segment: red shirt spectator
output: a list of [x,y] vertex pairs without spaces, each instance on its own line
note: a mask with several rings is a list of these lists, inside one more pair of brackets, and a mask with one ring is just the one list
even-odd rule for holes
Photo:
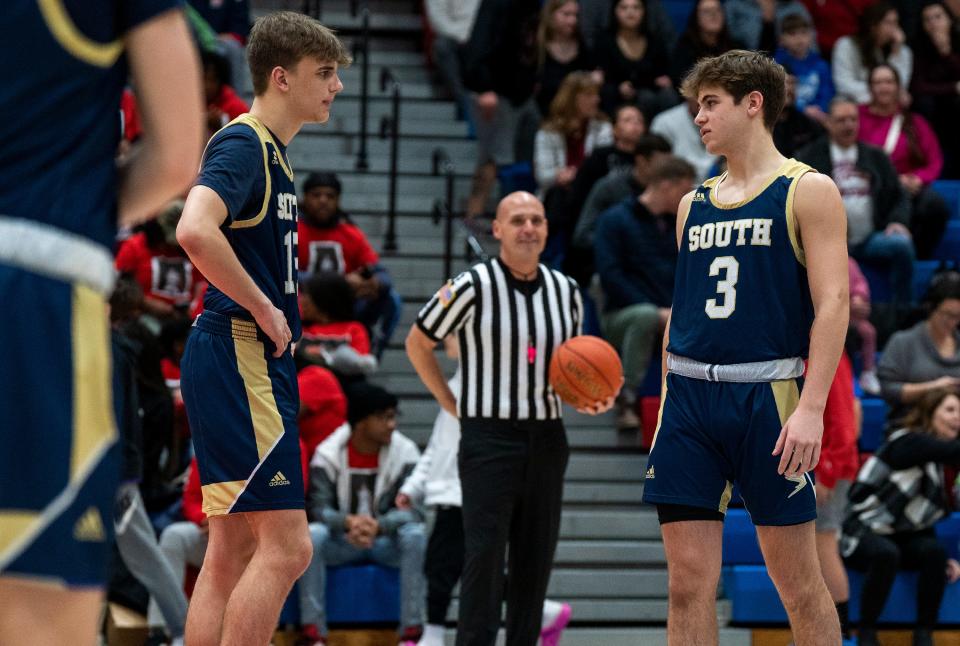
[[300,270],[309,273],[316,273],[322,271],[331,271],[346,275],[366,266],[372,266],[379,262],[379,256],[370,244],[366,236],[357,226],[339,219],[329,227],[317,227],[307,222],[305,218],[301,218],[298,223],[298,257]]
[[202,277],[182,252],[165,244],[149,245],[146,233],[137,233],[121,243],[115,262],[118,271],[131,273],[143,289],[145,300],[157,302],[170,306],[186,306],[191,302],[196,284]]
[[363,355],[370,354],[370,344],[369,335],[365,327],[357,321],[343,321],[341,322],[317,323],[305,325],[303,329],[303,337],[309,340],[322,343],[328,347],[334,347],[338,345],[346,344],[355,349],[358,353]]
[[338,380],[329,370],[318,366],[307,366],[298,373],[298,381],[300,396],[300,413],[298,423],[301,438],[308,461],[318,445],[338,427],[346,421],[347,402]]
[[854,480],[858,470],[857,430],[852,364],[845,351],[840,358],[835,376],[830,388],[824,411],[824,428],[820,461],[815,470],[816,481],[831,489],[835,487],[838,479]]
[[142,135],[142,130],[136,98],[132,91],[127,87],[123,92],[120,105],[122,120],[122,135],[125,140],[132,143]]
[[857,32],[859,28],[859,17],[868,6],[875,4],[877,0],[803,0],[813,19],[821,53],[826,60],[834,46],[835,42],[841,37],[851,35]]
[[208,103],[208,111],[214,108],[218,109],[226,118],[227,122],[231,121],[237,117],[249,111],[249,107],[245,101],[235,92],[234,88],[229,85],[223,85],[213,100]]
[[202,509],[202,492],[197,461],[195,457],[191,462],[188,478],[183,492],[182,505],[182,513],[185,520],[192,522],[200,526],[206,525],[207,518]]

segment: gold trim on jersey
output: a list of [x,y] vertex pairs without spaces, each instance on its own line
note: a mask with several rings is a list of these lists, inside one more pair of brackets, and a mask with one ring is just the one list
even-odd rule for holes
[[92,40],[85,35],[77,28],[63,4],[62,0],[37,0],[38,7],[47,26],[52,36],[63,48],[69,54],[81,61],[90,65],[103,68],[109,68],[117,61],[123,51],[123,43],[120,39],[105,43],[99,43]]
[[231,509],[245,488],[247,480],[239,480],[216,483],[202,486],[201,489],[203,502],[202,509],[207,516],[213,516],[227,514]]
[[658,411],[657,423],[655,429],[653,437],[651,441],[650,452],[652,452],[654,445],[655,447],[656,440],[661,428],[662,422],[662,418],[666,400],[667,400],[667,384],[666,373],[663,379],[660,405]]
[[800,395],[799,388],[795,379],[787,379],[778,381],[770,382],[770,386],[773,393],[780,420],[781,426],[785,424],[787,420],[797,407],[799,403]]
[[796,219],[794,211],[794,206],[795,194],[800,178],[808,172],[817,172],[815,169],[799,162],[793,160],[795,165],[789,169],[785,176],[791,179],[790,187],[787,194],[785,207],[786,223],[790,242],[797,260],[801,265],[806,266],[806,260],[799,231],[799,225]]
[[732,497],[733,483],[729,481],[727,481],[719,503],[718,510],[721,513],[726,513],[729,503]]
[[255,341],[234,340],[234,345],[239,373],[243,380],[249,407],[257,448],[258,457],[261,464],[273,449],[284,433],[284,426],[275,398],[262,343]]

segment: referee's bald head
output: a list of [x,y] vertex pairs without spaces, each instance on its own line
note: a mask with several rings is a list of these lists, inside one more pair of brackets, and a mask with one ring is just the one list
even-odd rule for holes
[[542,213],[544,209],[543,205],[537,197],[526,191],[515,191],[502,198],[498,205],[496,212],[496,218],[501,220],[519,208],[525,211],[529,209],[535,210]]

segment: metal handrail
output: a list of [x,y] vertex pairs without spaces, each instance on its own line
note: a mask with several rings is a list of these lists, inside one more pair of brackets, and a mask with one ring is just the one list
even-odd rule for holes
[[[362,56],[361,71],[361,88],[359,125],[360,129],[359,136],[359,147],[356,164],[357,170],[365,171],[369,169],[367,146],[368,132],[367,126],[369,95],[368,85],[369,67],[369,31],[370,16],[369,9],[365,6],[361,13],[361,36],[359,41],[354,41],[353,52],[354,59]],[[354,0],[351,4],[351,15],[356,15],[356,3]]]
[[434,224],[439,224],[441,217],[444,217],[444,278],[451,277],[452,268],[453,222],[455,216],[454,207],[455,167],[447,151],[442,148],[435,148],[432,154],[432,175],[437,176],[443,173],[445,177],[445,199],[435,201],[433,215]]
[[380,78],[380,92],[386,92],[389,86],[392,95],[391,106],[392,106],[391,115],[382,117],[380,127],[380,138],[391,137],[390,153],[389,186],[388,201],[388,225],[383,250],[387,252],[393,252],[397,251],[396,228],[396,213],[398,165],[400,103],[401,86],[399,82],[389,68],[382,68]]

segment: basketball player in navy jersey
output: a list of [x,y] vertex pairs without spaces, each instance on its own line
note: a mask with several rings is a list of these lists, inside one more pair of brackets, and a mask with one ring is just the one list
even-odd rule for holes
[[[7,310],[0,320],[5,357],[0,363],[0,446],[0,644],[95,644],[112,537],[112,509],[119,477],[116,427],[112,404],[107,303],[113,284],[113,248],[118,224],[131,225],[146,219],[190,184],[202,146],[199,68],[184,18],[175,0],[6,0],[0,13],[0,257],[0,290]],[[119,172],[114,158],[120,138],[119,103],[129,72],[134,77],[145,133],[128,163]]]
[[[705,182],[681,201],[677,223],[679,254],[672,311],[665,343],[665,381],[659,422],[645,480],[644,501],[657,505],[669,571],[668,643],[675,645],[717,644],[715,598],[721,563],[722,521],[735,482],[755,525],[767,568],[788,613],[797,646],[840,644],[839,619],[819,570],[814,534],[815,498],[811,472],[819,460],[824,405],[845,338],[848,312],[846,221],[839,192],[829,177],[782,155],[774,147],[771,132],[784,103],[785,74],[783,68],[761,53],[737,50],[699,61],[683,82],[684,94],[699,101],[696,121],[708,152],[727,157],[728,171]],[[803,384],[804,360],[809,356],[809,367]]]
[[337,69],[351,60],[339,38],[317,21],[296,12],[278,12],[260,18],[252,28],[247,51],[256,95],[250,113],[238,117],[211,138],[203,157],[199,178],[188,196],[178,230],[178,241],[211,284],[182,359],[181,385],[198,459],[204,510],[209,519],[209,545],[189,610],[185,638],[193,646],[265,644],[270,641],[284,599],[313,556],[304,508],[304,491],[297,425],[299,398],[291,345],[301,334],[297,295],[297,204],[293,174],[285,150],[304,123],[328,121],[332,100],[342,88]]

